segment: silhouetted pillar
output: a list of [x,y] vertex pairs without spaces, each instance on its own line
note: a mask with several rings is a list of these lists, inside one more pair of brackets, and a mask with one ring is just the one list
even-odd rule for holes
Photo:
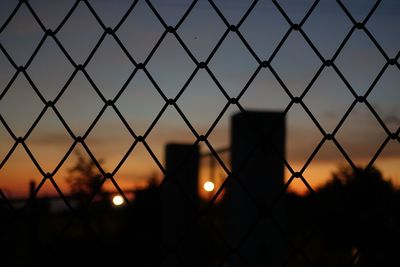
[[35,181],[31,180],[29,183],[29,200],[30,210],[28,214],[29,218],[26,222],[27,222],[29,231],[29,254],[32,258],[35,255],[38,241],[38,223],[37,219],[39,210],[37,200],[35,195],[36,185]]
[[[164,253],[169,254],[161,266],[180,266],[181,261],[187,262],[192,261],[192,252],[196,250],[196,244],[191,241],[187,242],[187,237],[182,241],[182,236],[192,231],[191,227],[193,227],[197,208],[199,200],[198,197],[198,181],[199,159],[199,147],[192,144],[168,144],[166,147],[166,165],[167,177],[161,189],[162,205],[163,245],[165,246]],[[190,264],[187,266],[198,266],[195,264]]]
[[[228,223],[229,231],[229,240],[233,247],[238,247],[238,256],[232,256],[230,260],[230,267],[242,266],[243,261],[249,266],[282,266],[284,253],[283,239],[275,222],[283,228],[285,223],[285,217],[284,204],[282,200],[276,203],[270,213],[264,214],[260,211],[270,206],[283,189],[284,185],[284,167],[282,159],[285,149],[285,117],[283,113],[277,112],[246,112],[232,116],[231,141],[231,151],[232,171],[236,176],[228,188],[229,219]],[[275,220],[271,220],[271,213]]]

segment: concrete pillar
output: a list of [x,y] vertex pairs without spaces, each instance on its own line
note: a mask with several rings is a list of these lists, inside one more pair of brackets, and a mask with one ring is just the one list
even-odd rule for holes
[[[167,247],[163,251],[169,255],[162,266],[181,266],[180,261],[189,262],[193,261],[192,256],[196,249],[196,243],[190,241],[179,244],[183,234],[192,231],[193,224],[196,214],[196,210],[199,204],[198,189],[199,155],[199,147],[192,144],[168,144],[166,147],[166,164],[167,178],[161,188],[162,212],[162,229],[163,245]],[[190,263],[188,266],[197,266]]]
[[[284,165],[280,155],[284,156],[285,146],[285,117],[283,113],[277,112],[247,112],[234,115],[231,122],[231,156],[232,170],[236,177],[227,189],[227,198],[229,211],[228,230],[230,243],[235,247],[241,244],[238,250],[240,257],[233,256],[230,260],[230,267],[242,266],[241,262],[245,261],[247,265],[256,267],[267,266],[279,266],[283,263],[284,251],[283,239],[270,217],[266,216],[259,220],[260,211],[257,207],[268,207],[284,187]],[[271,213],[277,222],[284,228],[285,220],[284,201],[279,201]],[[247,231],[254,226],[252,232]],[[241,243],[244,237],[245,241]]]

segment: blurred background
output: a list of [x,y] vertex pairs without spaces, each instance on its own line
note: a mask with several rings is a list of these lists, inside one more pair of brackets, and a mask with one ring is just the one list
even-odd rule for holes
[[[22,266],[57,243],[61,252],[41,265],[66,257],[63,252],[79,243],[75,250],[92,247],[94,255],[103,245],[113,256],[121,249],[121,263],[131,255],[127,251],[136,250],[137,262],[149,267],[147,259],[152,258],[157,264],[193,266],[192,259],[208,258],[197,263],[204,266],[257,266],[272,256],[271,266],[345,266],[344,262],[361,266],[392,266],[397,234],[400,173],[399,38],[400,3],[394,0],[374,1],[172,1],[92,0],[85,1],[3,0],[0,5],[0,203],[3,221],[1,231],[6,233],[2,246],[9,252],[9,266]],[[261,260],[253,262],[245,241],[231,241],[240,233],[247,237],[267,213],[274,217],[260,226],[261,235],[280,234],[266,239],[277,245],[276,252],[263,248]],[[168,251],[170,225],[193,225],[184,236],[192,236],[187,246],[181,240]],[[180,144],[188,147],[185,156],[171,152],[171,159],[190,158],[187,167],[168,167],[168,144]],[[254,124],[234,127],[233,122],[235,115],[262,113],[266,118],[256,118]],[[175,195],[178,203],[193,203],[170,211],[163,200],[167,194]],[[184,177],[190,182],[171,190],[167,177]],[[247,187],[239,179],[252,181],[245,198],[234,190]],[[176,253],[177,247],[195,247],[196,255],[184,250]],[[255,157],[242,152],[242,144],[245,150],[255,146]],[[267,114],[282,115],[277,126]],[[273,176],[277,184],[263,183]],[[247,133],[235,133],[235,129],[249,129]],[[164,220],[176,213],[177,221]],[[285,212],[274,215],[273,207]],[[243,210],[231,211],[237,203]],[[267,143],[258,144],[259,134]],[[241,224],[233,224],[241,217],[245,217]],[[259,242],[249,237],[249,245]],[[259,205],[256,212],[247,210]],[[257,200],[256,194],[266,195]]]

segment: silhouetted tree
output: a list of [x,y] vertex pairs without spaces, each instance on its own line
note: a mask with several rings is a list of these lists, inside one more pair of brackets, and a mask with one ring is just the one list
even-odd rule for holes
[[76,151],[77,160],[74,166],[67,171],[69,175],[65,178],[70,187],[70,193],[73,195],[81,198],[85,196],[91,196],[94,192],[98,191],[102,180],[102,176],[99,172],[94,162],[90,158],[86,157],[79,151]]
[[[291,240],[299,246],[315,266],[333,267],[338,266],[355,266],[359,267],[380,266],[400,266],[400,260],[397,255],[400,250],[400,191],[394,187],[390,180],[385,178],[379,170],[373,167],[366,170],[358,167],[354,168],[341,168],[332,174],[331,178],[326,184],[319,188],[314,193],[303,197],[291,194],[287,196]],[[310,266],[300,254],[293,258],[288,266]]]
[[395,255],[394,250],[399,248],[399,222],[398,209],[399,204],[398,194],[392,183],[387,179],[385,179],[380,171],[373,167],[366,170],[358,167],[354,169],[350,168],[342,168],[333,174],[332,179],[323,187],[317,192],[315,201],[319,203],[319,207],[324,210],[323,215],[323,229],[324,235],[327,241],[337,247],[357,249],[360,255],[357,261],[357,266],[400,266],[400,265],[390,265],[395,261],[400,262]]

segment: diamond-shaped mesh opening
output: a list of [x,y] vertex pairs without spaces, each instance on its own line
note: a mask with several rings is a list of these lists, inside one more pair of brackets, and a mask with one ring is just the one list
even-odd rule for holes
[[129,9],[126,18],[118,29],[117,35],[126,49],[134,59],[140,62],[144,62],[153,49],[162,34],[163,34],[164,30],[161,24],[148,5],[143,1],[136,1],[132,3],[133,9]]
[[[116,167],[130,147],[134,139],[115,113],[111,108],[107,108],[102,115],[96,124],[91,130],[85,141],[88,147],[91,151],[96,159],[104,161],[101,165],[106,172],[112,172]],[[116,141],[109,147],[106,140],[115,139]]]
[[[312,188],[316,189],[321,188],[325,186],[327,177],[331,176],[333,171],[338,168],[351,168],[351,167],[335,144],[331,141],[325,141],[319,149],[317,153],[308,159],[307,163],[299,167],[304,170],[303,175]],[[303,187],[303,191],[309,194],[308,190],[304,190],[304,185]]]
[[[378,50],[366,34],[359,30],[353,33],[335,62],[342,73],[345,76],[349,83],[357,94],[364,94],[377,75],[378,75],[381,69],[386,62]],[[357,53],[349,52],[351,51],[357,51]],[[368,53],[368,57],[364,56]],[[348,62],[346,64],[342,61]],[[353,60],[349,60],[350,57]]]
[[161,181],[161,171],[158,165],[154,161],[149,152],[143,144],[139,143],[133,145],[132,151],[128,151],[123,160],[121,160],[118,166],[114,171],[115,172],[114,177],[119,186],[125,191],[129,192],[130,191],[146,189],[148,187],[157,186]]
[[321,126],[326,132],[333,132],[333,131],[339,123],[342,118],[353,102],[353,98],[346,86],[340,78],[332,68],[325,68],[315,81],[305,96],[304,101],[305,104]]
[[1,266],[69,266],[73,265],[102,266],[221,266],[225,267],[280,266],[397,266],[400,234],[399,190],[400,128],[398,102],[399,66],[398,4],[393,1],[162,1],[158,0],[106,1],[67,1],[57,4],[49,0],[7,1],[0,3],[0,234]]
[[[39,51],[30,65],[29,69],[27,71],[35,85],[44,97],[48,100],[52,100],[57,96],[72,74],[74,69],[57,45],[55,41],[49,38],[48,37],[41,47]],[[48,78],[52,76],[52,80]],[[49,62],[53,62],[50,65]]]
[[[195,69],[195,65],[185,51],[181,46],[176,38],[171,34],[167,34],[146,67],[150,73],[152,73],[154,80],[168,98],[173,98],[179,93],[179,89],[183,87],[186,81],[191,75]],[[164,68],[172,68],[180,74],[173,76],[165,75]],[[172,54],[171,51],[175,51]]]
[[[334,54],[343,40],[350,30],[352,26],[351,21],[347,18],[345,14],[338,4],[330,1],[321,1],[310,16],[310,18],[305,23],[303,28],[307,35],[314,43],[321,54],[326,58],[331,58]],[[329,35],[323,34],[328,30]]]
[[[208,57],[215,46],[226,29],[223,23],[207,1],[200,1],[195,6],[183,23],[179,28],[177,32],[193,54],[200,61],[205,61]],[[208,17],[206,22],[203,17]]]
[[72,59],[77,63],[83,64],[98,42],[103,32],[100,26],[86,4],[80,1],[76,7],[59,30],[57,37],[62,44],[64,48],[69,54]]
[[292,32],[287,39],[282,47],[278,52],[276,56],[271,63],[277,73],[294,96],[300,96],[306,87],[310,82],[321,65],[321,63],[319,59],[301,35],[299,32]]
[[[73,77],[73,80],[69,83],[67,88],[62,93],[55,105],[57,109],[73,133],[77,135],[83,135],[97,116],[97,115],[103,107],[101,99],[88,81],[83,73],[79,72]],[[71,109],[71,105],[76,108]]]
[[184,120],[178,112],[171,106],[167,106],[158,120],[153,122],[155,125],[148,134],[146,140],[148,147],[152,149],[153,153],[161,164],[165,164],[165,147],[159,144],[172,143],[179,143],[181,142],[189,144],[193,144],[197,141],[191,130],[186,124]]
[[[257,62],[241,41],[239,37],[234,33],[229,33],[226,37],[216,53],[209,63],[209,67],[215,76],[221,86],[225,89],[227,94],[232,97],[236,97],[251,77],[258,66]],[[229,62],[224,62],[224,59],[229,58]]]
[[[10,87],[0,100],[1,102],[0,110],[2,117],[15,134],[19,136],[24,136],[28,130],[44,108],[43,104],[40,99],[31,86],[26,78],[23,74],[19,74],[14,81]],[[25,104],[30,108],[21,108],[22,103],[23,99],[30,99],[29,103]]]
[[[71,146],[69,150],[65,152],[63,160],[59,161],[59,165],[55,168],[56,172],[52,175],[55,182],[59,187],[63,189],[62,192],[67,196],[73,196],[69,199],[58,199],[57,205],[54,205],[54,209],[64,213],[68,208],[69,203],[73,207],[78,206],[78,200],[74,198],[74,191],[77,191],[76,188],[83,188],[84,185],[74,182],[81,176],[86,177],[87,175],[83,174],[82,176],[82,171],[77,170],[77,167],[82,166],[86,166],[85,171],[89,172],[89,170],[92,174],[99,175],[99,171],[84,148],[81,144],[77,144]],[[78,184],[78,186],[74,186],[71,184]]]
[[[180,97],[177,102],[182,111],[194,127],[199,134],[205,134],[226,104],[226,99],[217,86],[205,70],[199,70],[199,71]],[[202,104],[206,101],[208,102],[207,107]],[[208,98],[210,94],[214,95],[212,99]]]
[[137,71],[129,84],[121,94],[116,103],[116,107],[129,125],[138,135],[144,135],[162,109],[165,103],[162,97],[158,94],[156,89],[149,79],[143,71]]
[[[336,138],[353,161],[362,165],[368,163],[387,136],[384,130],[368,109],[363,105],[357,105],[347,119],[338,132]],[[349,141],[356,136],[358,136],[356,140]],[[365,145],[369,143],[369,147]]]
[[[259,1],[252,11],[244,21],[240,28],[242,34],[246,40],[259,57],[263,59],[268,59],[277,48],[278,45],[288,30],[290,26],[285,20],[285,19],[275,7],[273,3],[268,1]],[[258,39],[263,41],[254,41]]]
[[[113,99],[117,93],[124,84],[133,71],[134,66],[126,56],[126,55],[116,42],[112,37],[106,36],[88,64],[86,70],[106,99]],[[115,73],[110,73],[109,69],[114,69]]]
[[[33,155],[45,172],[52,172],[56,167],[72,145],[73,140],[61,123],[53,110],[47,110],[39,122],[29,136],[26,141],[27,146],[29,147]],[[48,130],[52,128],[52,132]]]
[[[2,45],[13,58],[14,62],[19,65],[23,65],[27,62],[34,52],[41,40],[43,36],[40,27],[35,19],[29,10],[24,4],[18,7],[17,11],[14,16],[9,17],[10,20],[6,20],[5,24],[7,27],[2,26],[1,31],[2,33],[0,38]],[[4,17],[7,17],[12,14],[4,14]]]

